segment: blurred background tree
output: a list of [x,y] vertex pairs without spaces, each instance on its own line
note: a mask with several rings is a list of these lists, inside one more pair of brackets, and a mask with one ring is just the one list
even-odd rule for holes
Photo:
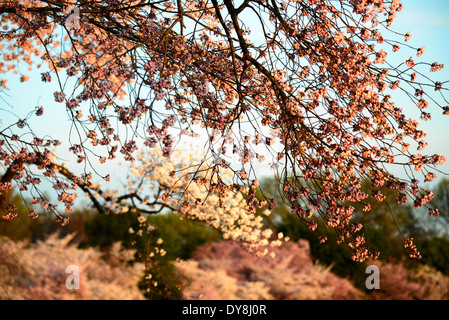
[[[136,249],[135,261],[146,262],[147,271],[138,284],[147,299],[182,299],[186,281],[177,271],[175,263],[178,259],[189,260],[198,248],[222,239],[220,232],[200,222],[181,217],[175,213],[170,211],[146,217],[143,225],[139,220],[139,214],[133,211],[117,214],[100,214],[89,208],[77,208],[71,215],[71,223],[63,227],[51,217],[47,217],[45,211],[41,212],[39,219],[31,219],[26,216],[28,210],[19,195],[12,191],[10,201],[16,206],[19,219],[0,224],[0,235],[6,236],[15,241],[26,240],[33,242],[45,239],[49,234],[58,233],[62,236],[75,233],[74,243],[80,248],[99,248],[106,256],[114,243],[121,241],[123,248]],[[394,191],[382,190],[386,197],[384,202],[369,201],[371,211],[363,213],[363,204],[353,204],[355,207],[354,220],[364,222],[364,232],[373,249],[381,251],[380,260],[397,265],[401,264],[410,270],[421,270],[418,266],[428,266],[444,274],[449,276],[449,241],[444,219],[447,212],[444,205],[448,203],[448,180],[443,180],[434,187],[435,198],[432,204],[440,209],[441,218],[417,219],[418,213],[410,206],[400,206],[396,204]],[[319,235],[312,231],[290,211],[288,206],[281,202],[268,216],[264,215],[264,225],[288,236],[293,243],[304,238],[310,243],[310,253],[315,263],[331,266],[332,272],[341,277],[349,278],[356,287],[364,290],[366,264],[352,261],[350,251],[343,246],[337,244],[337,234],[330,229],[322,228]],[[406,259],[408,253],[402,246],[402,237],[414,233],[416,242],[422,254],[422,259],[417,261]],[[280,199],[280,193],[274,179],[267,177],[260,181],[265,196]],[[327,243],[320,243],[320,234],[328,238]],[[156,247],[159,254],[154,254],[150,257],[151,252],[155,253]],[[258,191],[258,197],[263,198],[262,194]],[[318,225],[324,222],[317,220]]]
[[442,236],[447,237],[449,236],[449,227],[448,229],[449,221],[449,178],[444,178],[433,188],[434,197],[430,203],[434,207],[439,209],[439,215],[438,219],[433,219],[432,228],[433,231]]
[[[431,266],[445,274],[449,274],[449,240],[447,236],[447,225],[449,214],[449,179],[444,179],[436,185],[434,189],[435,197],[431,204],[440,209],[442,219],[431,217],[427,219],[421,218],[422,213],[408,205],[399,205],[396,199],[397,193],[393,190],[386,188],[381,189],[386,198],[382,203],[369,198],[362,203],[351,203],[355,208],[353,222],[362,223],[367,242],[371,245],[372,249],[380,252],[379,260],[401,263],[410,268],[416,267],[423,264]],[[349,278],[360,287],[364,287],[365,273],[366,264],[352,261],[350,252],[343,246],[337,245],[337,234],[329,229],[319,227],[325,222],[315,219],[322,237],[327,237],[328,241],[320,244],[320,239],[316,233],[310,231],[304,223],[297,218],[281,200],[281,192],[273,177],[265,177],[260,183],[263,191],[263,195],[259,192],[259,197],[275,198],[279,204],[269,216],[264,216],[264,221],[267,226],[272,227],[290,237],[294,241],[301,239],[307,239],[310,244],[311,253],[315,261],[331,266],[333,272],[340,276]],[[404,238],[411,235],[412,234],[423,258],[417,261],[408,259],[408,252],[404,247]],[[368,203],[372,209],[368,212],[364,212],[363,208]]]

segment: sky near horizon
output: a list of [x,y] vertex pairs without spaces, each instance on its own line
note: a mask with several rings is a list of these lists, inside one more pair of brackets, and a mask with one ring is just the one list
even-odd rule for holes
[[[416,47],[425,46],[426,50],[423,57],[423,61],[444,63],[445,67],[442,71],[432,74],[432,78],[443,82],[449,80],[449,0],[401,0],[405,7],[398,15],[393,24],[392,29],[401,33],[410,32],[412,36],[408,43]],[[43,84],[40,79],[40,72],[46,71],[39,69],[30,73],[30,80],[24,84],[19,82],[20,76],[14,75],[7,76],[9,90],[6,97],[3,92],[0,101],[0,119],[4,126],[14,119],[13,114],[23,118],[30,111],[34,111],[34,106],[41,105],[46,109],[43,117],[36,122],[52,136],[61,140],[66,140],[70,123],[67,120],[67,115],[62,104],[54,103],[53,92],[48,84]],[[449,173],[449,116],[443,116],[440,109],[428,107],[433,116],[431,121],[422,123],[421,127],[427,134],[428,147],[421,152],[428,154],[438,153],[444,155],[448,160],[445,165],[438,168]],[[100,168],[100,172],[104,174],[109,168],[105,165],[104,169]],[[439,174],[436,182],[440,180],[443,175]],[[407,112],[406,106],[402,108]],[[401,50],[396,54],[401,55]]]

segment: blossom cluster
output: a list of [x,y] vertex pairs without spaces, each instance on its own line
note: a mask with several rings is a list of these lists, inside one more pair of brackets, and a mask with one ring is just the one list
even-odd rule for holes
[[[66,18],[60,4],[27,0],[7,2],[1,24],[21,25],[16,32],[0,35],[2,60],[0,73],[17,72],[16,63],[26,63],[31,69],[36,59],[49,70],[40,74],[43,83],[58,82],[59,88],[54,94],[54,100],[66,109],[76,141],[69,148],[78,162],[90,167],[95,157],[102,163],[114,160],[120,154],[131,163],[140,144],[150,148],[162,145],[162,157],[173,158],[176,132],[186,132],[194,138],[203,128],[221,133],[238,132],[234,139],[226,139],[220,149],[228,148],[238,155],[239,168],[231,167],[227,161],[217,161],[205,169],[201,160],[195,165],[199,176],[175,173],[171,178],[192,183],[177,183],[176,193],[185,196],[181,206],[183,212],[199,204],[217,208],[218,216],[228,214],[227,220],[213,218],[206,212],[189,211],[194,217],[225,228],[225,234],[251,242],[264,235],[254,235],[253,228],[258,226],[257,218],[249,218],[260,205],[253,188],[256,178],[248,167],[272,155],[271,168],[275,169],[287,201],[293,212],[315,229],[312,217],[321,217],[343,237],[350,239],[357,260],[366,259],[370,254],[367,246],[357,235],[359,227],[351,223],[352,209],[348,201],[363,202],[368,196],[382,202],[384,198],[377,188],[384,186],[399,191],[417,206],[424,206],[431,197],[409,181],[391,174],[387,169],[395,165],[406,169],[413,168],[427,180],[434,177],[434,169],[444,161],[443,156],[414,154],[410,146],[416,144],[419,152],[428,144],[417,120],[405,114],[406,106],[397,106],[393,96],[396,90],[405,90],[410,98],[409,105],[416,107],[422,120],[430,120],[432,107],[439,107],[448,115],[448,107],[432,98],[432,94],[444,95],[447,90],[444,83],[432,81],[427,74],[439,71],[445,66],[441,63],[420,61],[425,53],[424,46],[413,47],[410,31],[405,34],[387,32],[403,7],[400,0],[284,1],[245,1],[238,6],[231,1],[211,1],[173,0],[154,3],[129,1],[83,2],[78,4],[82,13],[78,28],[65,28]],[[16,181],[24,187],[39,180],[24,178],[33,175],[27,165],[35,164],[45,177],[56,179],[54,166],[48,162],[48,151],[38,137],[27,141],[13,130],[28,130],[27,121],[21,118],[14,126],[0,132],[2,167],[15,173],[6,182]],[[91,187],[91,172],[84,172],[85,176],[64,175],[91,195],[99,190],[86,191]],[[255,37],[243,20],[250,7],[258,15],[251,29],[261,31]],[[403,63],[391,67],[388,51],[403,52]],[[70,211],[74,196],[63,190],[59,198]],[[265,154],[254,150],[251,142],[267,141]],[[236,205],[249,213],[248,217],[231,212],[230,205]],[[252,231],[230,227],[241,219]],[[359,187],[362,180],[371,181],[371,190],[364,192]],[[225,181],[220,177],[227,169],[232,177]],[[252,137],[246,133],[248,126],[256,131]],[[170,202],[169,192],[158,195]],[[245,194],[244,199],[236,200],[233,195]],[[162,180],[170,180],[165,172],[161,172]],[[280,148],[276,151],[272,144],[275,139]],[[46,116],[38,109],[36,115]],[[22,82],[29,78],[21,74]]]

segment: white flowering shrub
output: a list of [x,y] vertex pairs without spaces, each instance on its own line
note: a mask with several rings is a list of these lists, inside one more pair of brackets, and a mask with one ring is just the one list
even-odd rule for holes
[[[200,160],[180,149],[174,150],[169,158],[163,156],[163,150],[155,146],[151,151],[139,152],[136,163],[131,163],[126,184],[119,190],[108,190],[102,191],[101,185],[93,185],[94,192],[86,195],[95,199],[107,212],[119,214],[133,210],[142,215],[148,215],[160,213],[164,208],[177,213],[181,217],[202,222],[220,232],[224,239],[236,241],[247,250],[258,255],[265,255],[270,252],[271,248],[278,246],[287,239],[280,239],[273,234],[273,230],[264,227],[263,216],[269,215],[272,207],[268,201],[255,199],[254,196],[259,184],[258,180],[253,180],[250,186],[241,186],[238,191],[232,190],[233,180],[233,171],[224,167],[213,171],[205,164],[197,168],[196,164]],[[257,207],[263,211],[262,215],[255,214],[256,201]]]

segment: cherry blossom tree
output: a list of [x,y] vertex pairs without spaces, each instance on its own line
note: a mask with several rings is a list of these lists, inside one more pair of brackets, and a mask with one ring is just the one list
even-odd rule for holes
[[[371,251],[360,230],[362,226],[351,222],[354,202],[367,203],[365,210],[370,211],[367,199],[385,200],[381,187],[395,190],[398,203],[412,202],[415,207],[426,206],[434,194],[422,188],[422,183],[433,180],[445,158],[437,154],[426,155],[419,152],[428,144],[418,122],[431,119],[431,107],[449,115],[446,82],[435,81],[428,75],[443,68],[444,64],[421,60],[426,48],[409,44],[410,33],[402,34],[392,29],[394,19],[403,7],[399,0],[299,0],[295,1],[259,0],[175,0],[162,1],[8,0],[0,2],[1,26],[8,30],[1,33],[1,74],[17,72],[19,63],[42,69],[42,81],[59,88],[53,93],[55,102],[64,106],[71,124],[69,132],[56,139],[38,136],[30,125],[30,118],[47,116],[45,106],[38,106],[24,119],[3,126],[0,131],[0,162],[4,172],[0,184],[3,221],[15,218],[14,207],[7,203],[7,195],[13,186],[31,193],[30,217],[37,216],[31,205],[40,205],[54,212],[65,223],[56,203],[50,202],[41,190],[42,181],[49,181],[67,212],[73,207],[79,187],[86,192],[100,211],[105,209],[95,196],[96,161],[107,163],[120,156],[139,168],[136,149],[148,150],[159,144],[163,157],[170,158],[180,136],[203,141],[208,152],[198,163],[164,173],[170,176],[182,175],[184,180],[199,184],[208,191],[196,194],[194,202],[186,191],[176,204],[186,211],[206,201],[210,193],[216,194],[222,206],[231,194],[244,193],[248,214],[253,214],[258,207],[272,208],[276,205],[272,199],[260,199],[255,195],[258,184],[256,166],[265,164],[274,169],[285,201],[296,215],[317,232],[315,218],[321,218],[341,236],[339,241],[352,247],[354,260],[362,261],[378,254]],[[66,145],[77,161],[84,166],[83,172],[75,172],[58,160],[53,151]],[[153,201],[163,207],[174,205],[166,201],[172,188],[165,185],[168,193]],[[420,257],[412,239],[406,239],[405,245],[412,249],[412,256]],[[397,92],[409,98],[405,105],[396,105]],[[141,200],[136,192],[121,196],[121,200]],[[406,177],[393,175],[391,167],[402,167]],[[27,81],[30,75],[20,72],[20,81]],[[1,80],[1,87],[7,88],[7,78]],[[368,191],[361,189],[362,184],[371,186]],[[411,116],[417,111],[419,119]]]

